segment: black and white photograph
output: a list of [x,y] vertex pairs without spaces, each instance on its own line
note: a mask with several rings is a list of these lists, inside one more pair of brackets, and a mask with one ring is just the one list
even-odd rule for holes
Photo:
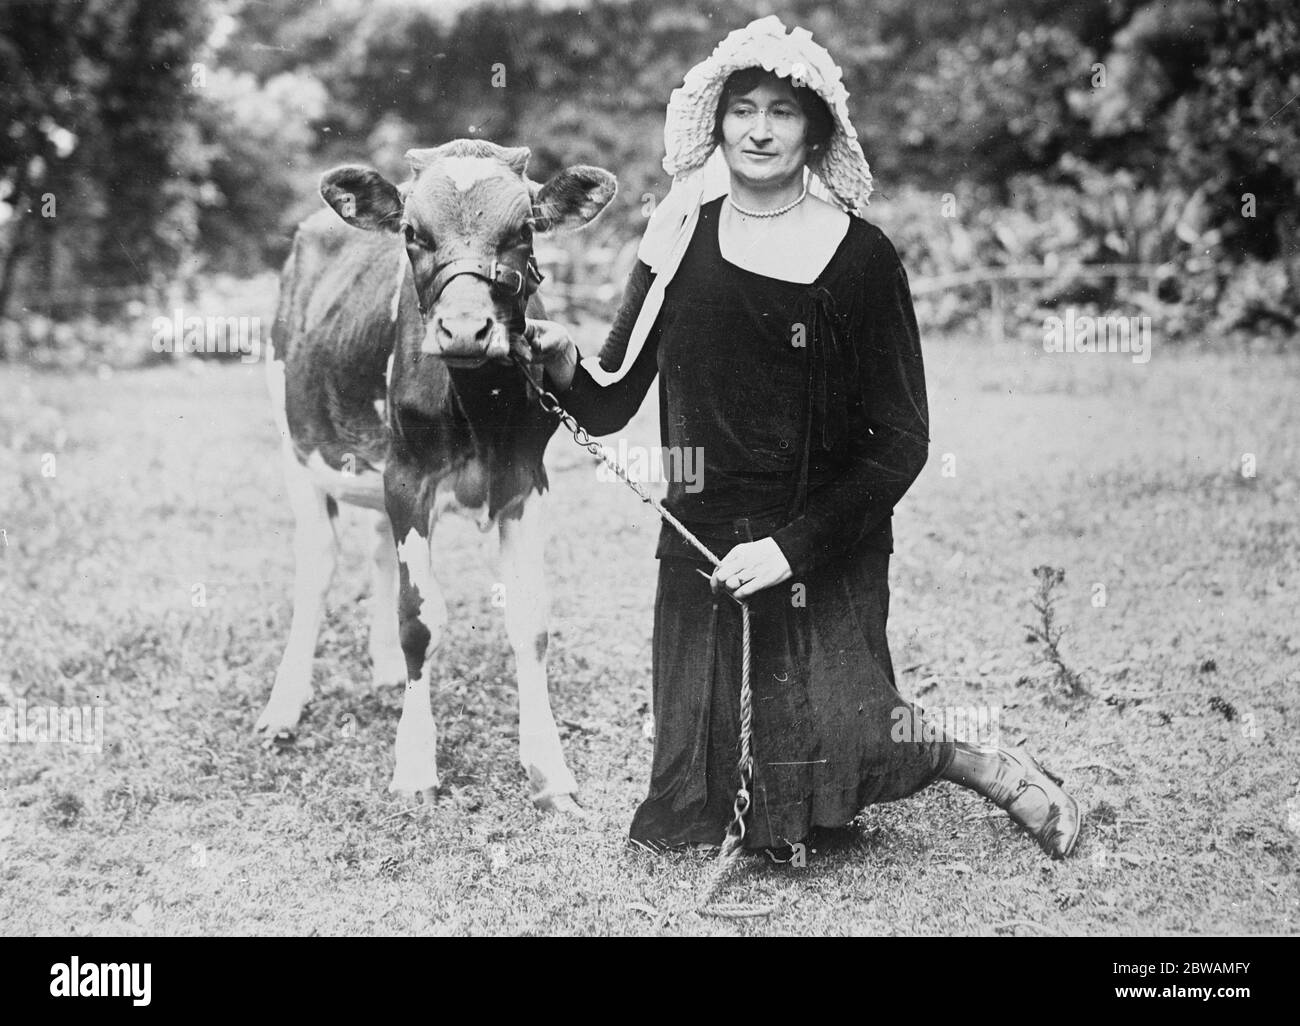
[[[1264,994],[1255,948],[1173,942],[1296,937],[1300,923],[1300,10],[1289,0],[0,0],[0,937],[71,940],[20,982],[38,995],[149,1006],[166,973],[109,945],[200,938],[941,938],[1003,980],[1020,958],[971,942],[997,938],[1093,945],[1069,986],[1104,1003],[1250,1004]],[[1024,993],[1067,1003],[1064,981],[1036,977]],[[895,973],[919,986],[923,965],[894,947]]]

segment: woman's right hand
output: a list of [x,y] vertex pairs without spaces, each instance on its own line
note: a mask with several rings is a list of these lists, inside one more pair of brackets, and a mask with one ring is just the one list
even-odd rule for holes
[[528,319],[526,323],[524,336],[532,352],[544,365],[547,374],[559,391],[565,391],[570,385],[577,367],[578,353],[577,348],[565,326],[553,321]]

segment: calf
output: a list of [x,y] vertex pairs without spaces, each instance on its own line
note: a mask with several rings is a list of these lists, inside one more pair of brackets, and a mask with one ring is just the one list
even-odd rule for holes
[[576,783],[566,764],[546,691],[547,613],[542,564],[542,494],[548,486],[542,455],[556,424],[530,397],[521,368],[510,363],[512,345],[520,347],[527,313],[543,316],[534,294],[541,277],[532,258],[533,233],[587,224],[609,203],[617,187],[613,176],[599,168],[574,165],[540,185],[526,178],[528,148],[504,148],[487,142],[462,140],[406,153],[413,175],[400,189],[369,168],[345,166],[323,175],[321,192],[332,211],[321,211],[300,224],[282,279],[268,374],[295,521],[294,607],[288,643],[266,708],[256,726],[268,739],[291,737],[312,691],[311,667],[326,592],[335,568],[339,501],[378,511],[370,650],[375,683],[405,683],[390,790],[430,797],[437,786],[436,731],[430,696],[431,659],[448,616],[431,565],[430,541],[435,521],[448,510],[468,511],[485,531],[495,523],[499,531],[507,633],[516,658],[520,710],[519,753],[538,807],[572,809]]

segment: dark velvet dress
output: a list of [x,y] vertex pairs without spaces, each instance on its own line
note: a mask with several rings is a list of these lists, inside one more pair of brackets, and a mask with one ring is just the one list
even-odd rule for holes
[[[665,505],[720,557],[740,542],[772,537],[787,558],[794,577],[751,598],[754,777],[746,846],[779,847],[801,841],[813,826],[843,826],[866,805],[910,796],[939,777],[953,758],[951,741],[894,740],[890,731],[913,709],[897,692],[886,640],[891,511],[920,471],[928,450],[928,424],[920,346],[906,276],[894,248],[877,228],[856,217],[825,270],[811,286],[775,279],[740,268],[722,258],[716,235],[721,199],[702,206],[698,226],[644,347],[623,379],[604,388],[580,367],[562,402],[591,433],[604,436],[625,426],[658,375],[662,442],[669,452],[699,452],[703,475],[671,478]],[[660,567],[654,617],[653,702],[656,736],[649,793],[632,820],[631,838],[654,847],[723,840],[738,783],[741,618],[738,603],[710,591],[704,559],[665,524],[658,548]],[[601,359],[606,367],[617,367],[652,276],[638,263]]]

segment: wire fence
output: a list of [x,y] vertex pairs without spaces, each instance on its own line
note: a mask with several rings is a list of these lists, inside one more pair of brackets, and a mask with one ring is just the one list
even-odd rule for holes
[[[951,273],[911,278],[910,285],[914,299],[954,292],[975,292],[966,305],[974,313],[987,312],[991,337],[1002,340],[1010,291],[1029,281],[1063,288],[1076,283],[1108,279],[1146,282],[1149,293],[1155,296],[1160,284],[1172,271],[1168,265],[1137,263],[1057,265],[1018,264],[982,266]],[[623,283],[635,257],[634,247],[601,245],[592,247],[538,247],[537,258],[547,277],[542,293],[549,317],[559,320],[612,320],[622,296]],[[11,310],[10,320],[22,320],[31,315],[43,316],[74,299],[85,303],[87,309],[102,309],[105,304],[119,307],[124,313],[166,309],[181,296],[183,290],[174,285],[164,290],[138,286],[99,288],[90,286],[25,296],[20,310]],[[228,297],[222,299],[222,307],[234,301]],[[241,311],[223,310],[228,315]]]
[[[997,340],[1003,339],[1009,290],[1029,281],[1062,287],[1082,282],[1106,279],[1146,282],[1148,293],[1155,297],[1161,281],[1173,271],[1166,265],[1143,263],[1108,263],[1104,264],[1037,265],[1027,264],[981,266],[951,273],[911,278],[910,284],[913,297],[923,297],[956,291],[987,291],[987,306],[972,296],[972,311],[988,311],[991,335]],[[621,294],[622,276],[631,268],[612,250],[602,248],[584,252],[557,249],[546,254],[550,262],[542,263],[551,277],[545,292],[549,315],[557,319],[573,319],[585,315],[611,319]]]

